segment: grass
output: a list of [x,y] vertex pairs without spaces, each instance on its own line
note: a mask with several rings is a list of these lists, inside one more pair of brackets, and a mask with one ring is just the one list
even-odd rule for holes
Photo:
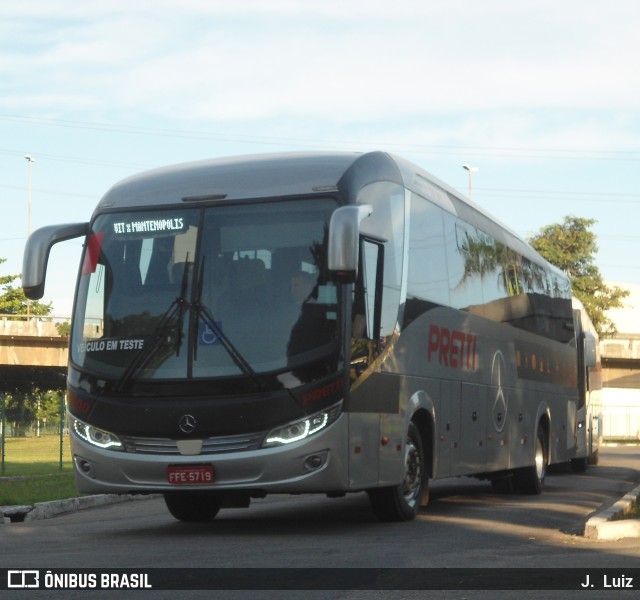
[[640,518],[640,497],[635,500],[629,512],[625,513],[623,519],[635,519]]
[[76,497],[79,495],[75,486],[75,481],[73,473],[63,473],[55,475],[45,475],[21,478],[15,478],[5,479],[0,482],[0,506],[23,505],[31,505],[38,502]]
[[4,451],[4,479],[0,480],[0,506],[15,505],[29,505],[38,502],[68,498],[78,496],[72,471],[71,455],[68,436],[63,437],[63,451],[62,470],[60,466],[60,441],[58,435],[47,435],[39,437],[17,438],[6,437]]
[[19,438],[5,437],[4,455],[5,461],[2,475],[6,476],[51,474],[72,470],[71,455],[68,435],[63,437],[62,470],[60,468],[60,440],[58,435],[48,435],[39,437],[23,437]]

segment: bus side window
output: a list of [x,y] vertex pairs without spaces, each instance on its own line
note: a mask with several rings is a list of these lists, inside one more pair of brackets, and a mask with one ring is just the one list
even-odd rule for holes
[[353,338],[360,339],[378,340],[380,336],[380,322],[382,291],[382,278],[384,254],[384,247],[381,243],[365,239],[361,241],[360,264],[358,278],[354,288],[353,315]]
[[369,240],[364,240],[362,245],[363,259],[362,263],[364,288],[364,301],[367,337],[372,340],[378,340],[380,336],[380,319],[382,292],[382,269],[383,245]]
[[351,376],[354,381],[363,372],[376,357],[380,349],[381,316],[382,308],[382,288],[384,264],[384,245],[380,242],[368,239],[362,239],[360,251],[360,265],[354,291],[352,323]]

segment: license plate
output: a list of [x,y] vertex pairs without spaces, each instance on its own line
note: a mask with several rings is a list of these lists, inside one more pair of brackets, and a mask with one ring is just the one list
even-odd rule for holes
[[211,465],[190,465],[184,466],[167,466],[167,479],[168,483],[177,485],[210,484],[215,481],[214,470]]

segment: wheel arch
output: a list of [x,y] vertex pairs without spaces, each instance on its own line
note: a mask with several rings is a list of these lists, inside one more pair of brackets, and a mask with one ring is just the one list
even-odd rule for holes
[[421,408],[412,414],[411,421],[416,424],[421,438],[427,470],[427,477],[432,478],[435,471],[435,467],[434,462],[435,458],[434,437],[434,423],[432,415],[425,408]]
[[435,443],[435,435],[436,411],[435,404],[432,397],[428,393],[423,390],[419,390],[412,394],[408,402],[405,426],[405,430],[408,430],[409,422],[414,422],[418,428],[421,438],[424,452],[427,459],[428,473],[429,478],[432,478],[437,471],[437,455]]
[[545,460],[546,464],[549,465],[551,461],[551,419],[549,407],[546,404],[540,407],[536,421],[536,427],[533,433],[535,439],[538,429],[544,432],[544,438],[547,446],[544,448]]

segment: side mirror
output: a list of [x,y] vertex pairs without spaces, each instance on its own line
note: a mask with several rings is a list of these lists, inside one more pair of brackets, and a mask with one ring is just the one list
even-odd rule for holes
[[89,230],[89,223],[76,223],[70,224],[46,226],[33,232],[27,242],[23,258],[22,285],[25,295],[32,300],[38,300],[43,297],[44,292],[46,273],[49,255],[52,246],[57,243],[86,235]]
[[328,248],[328,268],[335,281],[343,283],[352,283],[356,281],[359,255],[359,243],[360,223],[373,212],[373,207],[369,205],[350,205],[340,207],[333,212],[329,225]]
[[597,364],[597,346],[598,342],[597,338],[593,334],[589,332],[584,332],[584,342],[585,364],[586,368],[594,368]]

